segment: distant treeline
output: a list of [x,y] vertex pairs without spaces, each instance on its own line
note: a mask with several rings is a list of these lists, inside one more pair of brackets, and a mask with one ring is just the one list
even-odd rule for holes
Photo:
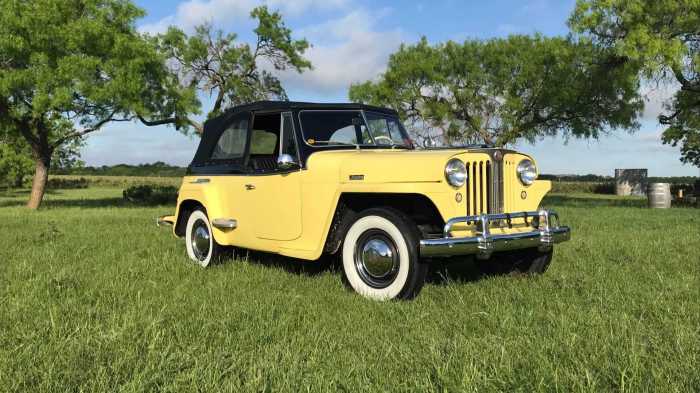
[[[538,179],[565,182],[583,182],[606,183],[613,183],[616,179],[612,176],[603,176],[591,174],[583,175],[559,175],[541,174]],[[681,177],[648,177],[646,181],[650,183],[655,182],[677,184],[693,184],[700,179],[699,177],[687,176]]]
[[83,167],[59,170],[54,171],[55,174],[66,175],[96,176],[127,176],[150,177],[180,177],[185,175],[186,168],[176,166],[172,166],[163,162],[156,162],[150,164],[130,165],[122,164],[111,166],[89,167]]
[[[111,166],[89,167],[91,166],[66,169],[58,169],[53,172],[58,175],[106,176],[128,176],[151,177],[180,177],[185,175],[186,168],[170,165],[163,162],[157,162],[149,164],[132,165],[122,164]],[[541,174],[538,179],[562,182],[579,182],[602,183],[610,183],[614,182],[614,177],[610,176],[603,176],[591,174],[583,175],[561,175]],[[685,176],[687,177],[649,177],[647,182],[662,182],[674,184],[694,184],[700,177]]]

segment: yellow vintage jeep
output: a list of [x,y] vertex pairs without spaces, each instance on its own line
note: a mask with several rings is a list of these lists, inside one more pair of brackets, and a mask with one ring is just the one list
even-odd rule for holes
[[313,261],[325,255],[340,255],[346,280],[358,294],[377,299],[408,299],[417,295],[423,286],[430,262],[438,258],[472,255],[480,259],[508,260],[513,269],[526,273],[543,273],[551,262],[553,245],[569,239],[570,228],[559,225],[556,213],[538,209],[539,203],[550,187],[549,181],[537,181],[537,167],[530,157],[513,151],[482,146],[442,149],[415,149],[394,110],[357,104],[322,104],[291,102],[259,102],[234,108],[206,123],[200,144],[181,186],[175,215],[161,217],[158,222],[172,224],[175,235],[185,238],[187,254],[204,267],[213,262],[230,246],[273,253]]

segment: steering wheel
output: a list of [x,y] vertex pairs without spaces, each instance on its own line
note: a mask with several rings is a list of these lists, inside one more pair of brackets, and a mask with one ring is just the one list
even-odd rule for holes
[[[375,143],[376,141],[378,145],[393,145],[394,143],[394,141],[389,137],[382,135],[378,136],[374,136]],[[380,140],[388,142],[389,143],[379,143]]]

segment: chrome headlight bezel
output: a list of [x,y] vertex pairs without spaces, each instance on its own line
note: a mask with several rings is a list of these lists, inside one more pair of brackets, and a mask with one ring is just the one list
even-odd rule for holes
[[535,164],[532,160],[528,159],[523,159],[518,163],[516,170],[520,181],[523,185],[527,186],[532,185],[537,178],[537,168]]
[[464,163],[460,159],[454,158],[447,162],[445,169],[445,177],[448,184],[452,186],[457,188],[461,187],[466,183],[468,179],[468,175],[466,167]]

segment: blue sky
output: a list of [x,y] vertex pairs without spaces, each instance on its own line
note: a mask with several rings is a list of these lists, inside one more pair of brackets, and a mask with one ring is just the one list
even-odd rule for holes
[[[306,55],[315,67],[313,71],[302,74],[286,73],[281,76],[291,100],[337,102],[347,101],[347,88],[350,83],[375,78],[383,71],[388,57],[403,42],[412,43],[424,35],[432,42],[506,36],[513,33],[541,33],[547,35],[567,34],[566,20],[574,5],[574,0],[492,0],[487,2],[450,0],[414,1],[358,0],[219,0],[149,1],[138,0],[137,4],[146,10],[147,16],[138,23],[140,30],[154,33],[162,31],[169,25],[176,25],[187,30],[200,23],[209,22],[226,31],[236,32],[242,40],[250,40],[253,26],[247,15],[252,8],[263,3],[274,9],[280,10],[297,37],[306,37],[313,46]],[[517,144],[517,149],[534,155],[543,173],[589,173],[612,175],[614,168],[649,168],[650,176],[667,176],[698,175],[698,168],[680,164],[678,148],[662,145],[660,139],[661,129],[655,119],[661,109],[664,98],[673,93],[667,89],[644,89],[647,102],[640,131],[631,135],[619,130],[599,140],[564,141],[559,138],[548,138],[533,144]],[[191,160],[199,138],[184,136],[167,127],[145,127],[138,124],[116,123],[89,137],[82,153],[87,165],[135,164],[159,161],[185,166]]]

